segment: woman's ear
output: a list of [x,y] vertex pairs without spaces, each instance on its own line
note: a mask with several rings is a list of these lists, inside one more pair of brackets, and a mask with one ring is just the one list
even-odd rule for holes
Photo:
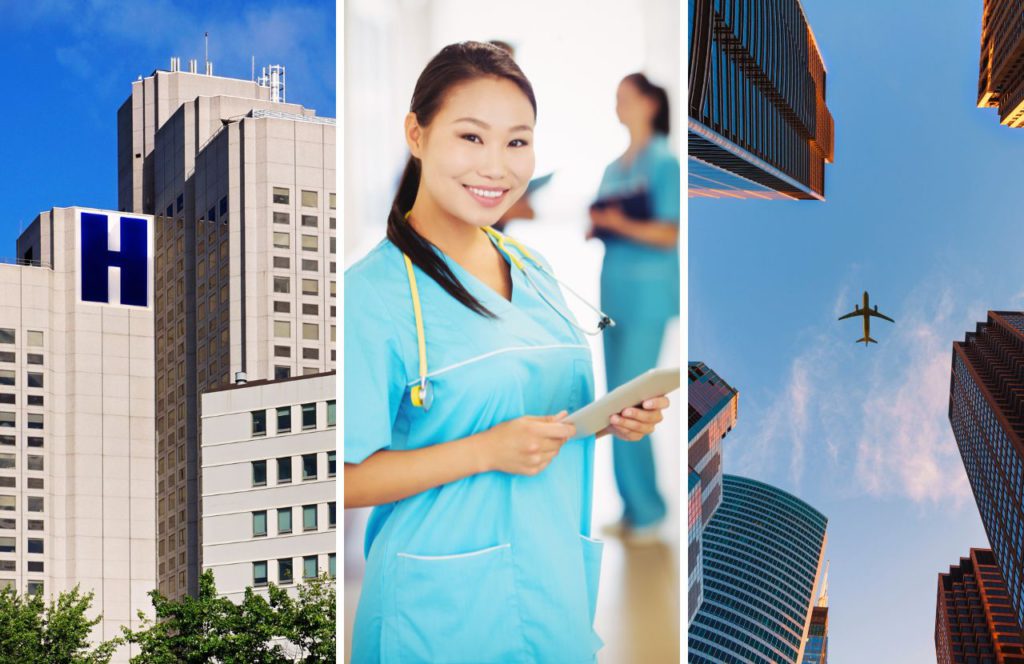
[[404,124],[405,128],[405,136],[411,155],[417,159],[421,158],[422,145],[424,130],[419,124],[415,113],[410,112],[406,115]]

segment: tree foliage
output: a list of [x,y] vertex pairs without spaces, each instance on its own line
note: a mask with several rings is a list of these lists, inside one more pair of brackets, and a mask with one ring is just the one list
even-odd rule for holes
[[9,587],[0,592],[0,657],[4,661],[25,664],[50,664],[56,662],[71,664],[107,664],[122,640],[117,638],[94,645],[90,643],[91,629],[101,621],[101,615],[91,619],[87,616],[94,596],[92,592],[83,595],[76,585],[71,591],[61,593],[47,602],[41,593],[21,595]]
[[208,570],[201,575],[198,596],[171,601],[155,590],[150,592],[156,618],[150,619],[140,612],[142,627],[135,631],[123,627],[125,639],[138,646],[139,654],[131,659],[134,664],[206,664],[213,661],[228,664],[280,664],[298,662],[308,664],[336,661],[335,614],[335,581],[325,574],[300,584],[295,599],[284,589],[272,584],[268,586],[267,598],[248,587],[240,604],[217,595],[213,573]]

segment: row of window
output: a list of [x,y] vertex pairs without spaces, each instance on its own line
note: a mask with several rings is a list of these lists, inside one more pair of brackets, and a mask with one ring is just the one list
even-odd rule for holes
[[[44,415],[40,413],[26,413],[26,427],[30,429],[44,429]],[[17,426],[16,413],[12,411],[0,411],[0,427],[14,428]]]
[[[44,490],[44,478],[38,477],[26,477],[26,488]],[[17,488],[17,478],[12,476],[0,476],[0,488]]]
[[[276,517],[277,527],[275,535],[293,534],[293,507],[285,507],[276,509]],[[319,527],[318,518],[318,504],[302,505],[302,532],[308,532],[317,531]],[[257,538],[268,536],[268,510],[252,511],[252,537]],[[328,502],[328,529],[336,528],[336,502]]]
[[[287,585],[294,582],[294,558],[285,558],[276,560],[277,574],[276,584],[281,585]],[[253,587],[267,586],[269,580],[268,575],[268,560],[252,562],[253,576]],[[302,557],[302,571],[304,580],[316,578],[319,572],[317,555]],[[332,553],[328,555],[328,572],[332,578],[336,578],[336,554]]]
[[[273,309],[274,313],[291,313],[291,303],[287,301],[274,301]],[[319,311],[319,305],[315,303],[302,303],[301,315],[318,315]],[[330,316],[332,319],[336,317],[336,305],[331,304],[329,308]]]
[[[301,295],[307,295],[316,296],[320,294],[319,287],[320,282],[319,279],[312,279],[300,278],[301,288]],[[287,276],[273,276],[273,293],[288,294],[291,292],[291,278]],[[336,282],[332,281],[330,286],[332,297],[336,296]],[[274,258],[276,263],[277,257]]]
[[[44,510],[44,498],[40,496],[26,496],[27,504],[27,511],[42,513]],[[16,511],[16,496],[0,494],[0,512],[5,511]]]
[[[319,217],[316,215],[301,214],[300,219],[301,227],[314,228],[319,228]],[[291,216],[289,212],[274,211],[272,217],[273,223],[280,225],[291,225]],[[329,229],[336,230],[336,217],[329,217]]]
[[[281,366],[275,365],[274,370],[274,380],[282,380],[290,378],[292,375],[290,366]],[[317,367],[303,367],[300,375],[315,375],[322,372],[322,369]],[[331,350],[331,362],[335,361],[335,350]]]
[[[26,342],[29,347],[42,347],[44,342],[44,335],[42,331],[37,331],[29,330],[26,334],[27,337]],[[0,344],[16,344],[16,330],[11,328],[0,328]]]
[[[273,327],[275,338],[292,338],[292,321],[287,321],[273,320]],[[315,341],[320,339],[320,323],[301,323],[302,339]],[[331,341],[335,341],[335,327],[331,325]]]
[[[44,356],[40,353],[26,353],[26,363],[32,365],[44,365]],[[17,360],[17,356],[15,352],[11,351],[0,351],[0,362],[5,363],[15,363]]]
[[[31,406],[44,406],[44,395],[26,395],[26,405]],[[0,393],[0,404],[5,404],[16,405],[16,395],[11,393]]]
[[[319,453],[309,453],[300,456],[301,463],[302,481],[313,481],[318,479],[319,471],[318,463]],[[277,485],[292,483],[292,457],[280,457],[275,460],[277,469],[276,481]],[[267,486],[267,468],[268,460],[258,460],[252,462],[252,487]],[[329,451],[327,455],[327,478],[336,477],[336,451]]]
[[[17,530],[17,521],[15,518],[5,517],[0,517],[0,529],[5,530]],[[26,522],[26,529],[30,531],[44,531],[44,520],[28,519]]]
[[[26,372],[26,386],[32,388],[44,388],[44,374],[39,372]],[[0,369],[0,386],[16,386],[16,372],[13,370],[4,370]]]
[[[272,187],[272,200],[274,204],[290,205],[290,189],[286,187]],[[319,207],[318,191],[300,190],[300,201],[302,207],[306,207],[315,208]],[[328,193],[329,209],[336,209],[336,193]]]
[[[43,580],[28,580],[26,588],[28,594],[32,595],[43,592],[44,588]],[[16,584],[15,579],[4,578],[0,578],[0,592],[7,588],[15,588]]]
[[[26,455],[26,469],[32,471],[44,471],[44,457],[40,455]],[[16,455],[8,453],[0,453],[0,470],[12,469],[16,469]]]
[[[40,538],[26,538],[26,552],[30,554],[44,554],[44,540]],[[16,553],[16,549],[17,537],[0,536],[0,553]]]
[[[44,446],[44,439],[40,436],[26,436],[26,443],[28,447],[41,448]],[[0,446],[15,446],[17,442],[17,438],[15,435],[5,434],[0,434]]]
[[[275,256],[272,257],[272,266],[276,269],[291,269],[291,256]],[[300,265],[302,271],[311,272],[319,272],[319,263],[318,259],[302,258]],[[332,275],[336,273],[336,261],[329,261],[329,271]]]
[[[44,561],[31,560],[27,562],[27,572],[36,572],[41,573],[45,571]],[[4,571],[17,572],[17,561],[13,560],[0,560],[0,572]],[[2,589],[2,583],[0,583],[0,589]],[[30,544],[33,540],[29,540]]]
[[[276,434],[292,432],[292,416],[293,406],[288,405],[273,409],[276,414]],[[317,402],[300,404],[301,414],[301,430],[314,430],[317,425]],[[267,409],[251,411],[251,432],[253,437],[265,436],[267,432]],[[336,427],[336,400],[330,400],[326,402],[327,412],[327,427]]]
[[[273,234],[273,247],[280,249],[291,249],[291,235],[287,232],[275,231]],[[301,234],[301,249],[304,251],[319,251],[319,236],[315,235]],[[335,253],[333,245],[330,252]]]

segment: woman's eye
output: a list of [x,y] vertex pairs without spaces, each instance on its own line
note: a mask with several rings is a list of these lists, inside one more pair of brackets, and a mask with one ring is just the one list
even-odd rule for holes
[[514,139],[508,144],[512,147],[524,147],[528,145],[528,142],[522,139]]
[[478,135],[472,134],[464,134],[460,137],[470,142],[478,143],[482,143],[481,139]]

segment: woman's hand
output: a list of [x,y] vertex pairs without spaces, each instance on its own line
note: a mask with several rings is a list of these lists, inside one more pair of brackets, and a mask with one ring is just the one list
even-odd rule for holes
[[611,205],[600,209],[591,208],[590,212],[590,216],[593,228],[613,231],[617,231],[631,222],[617,205]]
[[620,439],[630,441],[637,441],[650,434],[663,419],[662,411],[669,406],[669,399],[665,396],[659,396],[644,401],[641,405],[627,408],[610,418],[610,425],[601,431],[597,435],[611,434]]
[[567,414],[566,410],[555,415],[539,417],[525,416],[504,422],[481,434],[482,466],[484,471],[499,471],[513,474],[533,476],[544,470],[560,450],[563,444],[575,434],[575,426],[561,421]]

